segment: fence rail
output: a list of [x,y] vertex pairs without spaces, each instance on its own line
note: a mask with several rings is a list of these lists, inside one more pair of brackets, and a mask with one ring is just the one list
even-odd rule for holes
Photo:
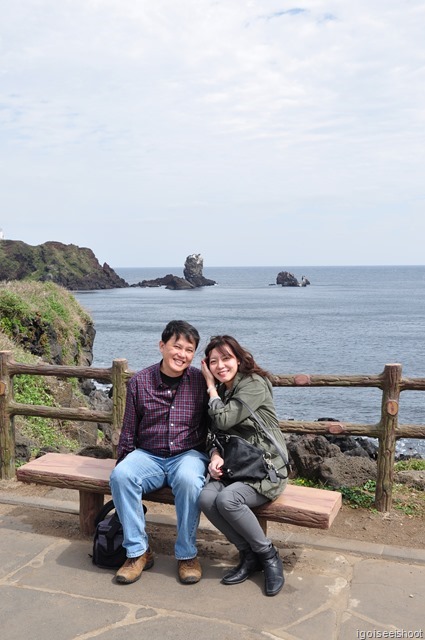
[[[15,415],[108,423],[112,425],[112,444],[115,457],[124,412],[127,382],[135,372],[127,369],[128,363],[126,359],[114,359],[111,368],[99,368],[42,364],[30,365],[15,362],[11,351],[0,351],[0,479],[9,479],[15,476],[15,437],[13,420]],[[285,374],[273,376],[272,382],[274,387],[374,387],[382,390],[381,419],[377,424],[362,424],[339,422],[280,421],[279,426],[284,433],[372,437],[378,439],[377,478],[375,497],[375,506],[380,511],[390,511],[392,504],[392,495],[396,441],[401,438],[425,439],[425,425],[398,424],[400,397],[402,391],[410,390],[425,391],[425,378],[402,378],[402,364],[386,364],[380,375],[313,375],[303,374],[291,375]],[[16,403],[13,396],[13,376],[22,374],[68,378],[86,378],[99,380],[113,385],[112,412],[97,411],[83,407],[79,408],[53,407]]]

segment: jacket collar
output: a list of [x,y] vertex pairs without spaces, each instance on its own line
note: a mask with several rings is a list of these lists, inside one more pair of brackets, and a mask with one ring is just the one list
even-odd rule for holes
[[220,385],[221,396],[226,398],[227,399],[232,397],[236,391],[239,385],[243,379],[247,377],[247,375],[239,372],[235,376],[232,387],[228,392],[224,384]]

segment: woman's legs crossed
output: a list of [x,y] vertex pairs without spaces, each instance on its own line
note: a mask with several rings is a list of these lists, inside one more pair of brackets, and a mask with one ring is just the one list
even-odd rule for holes
[[256,553],[264,551],[270,547],[271,541],[265,535],[255,515],[251,509],[266,503],[269,500],[260,494],[247,484],[240,482],[233,483],[227,486],[218,481],[210,481],[203,489],[200,496],[200,506],[202,511],[218,530],[222,532],[228,540],[236,546],[239,551],[245,551],[249,548]]

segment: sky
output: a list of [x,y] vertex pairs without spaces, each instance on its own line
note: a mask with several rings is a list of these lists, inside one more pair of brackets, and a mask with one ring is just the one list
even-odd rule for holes
[[0,225],[5,238],[37,245],[50,240],[91,248],[100,262],[116,267],[182,266],[188,254],[201,253],[205,266],[253,266],[425,264],[425,47],[424,42],[425,2],[413,0],[302,1],[298,4],[277,0],[0,0]]

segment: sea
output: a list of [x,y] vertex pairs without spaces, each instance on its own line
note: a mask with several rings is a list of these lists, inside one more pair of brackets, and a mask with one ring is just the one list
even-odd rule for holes
[[[202,275],[215,281],[217,285],[190,290],[172,291],[162,288],[131,288],[75,292],[75,296],[93,319],[96,331],[93,366],[110,367],[114,358],[126,358],[131,370],[138,370],[160,360],[158,345],[164,325],[171,319],[184,319],[196,326],[202,338],[193,363],[199,366],[203,351],[212,335],[231,334],[253,354],[258,363],[273,374],[380,374],[387,363],[401,363],[404,377],[425,378],[425,266],[345,266],[261,267],[204,267]],[[274,388],[274,397],[279,419],[312,420],[326,417],[348,422],[375,424],[379,422],[382,394],[378,389],[350,388]],[[403,391],[400,400],[400,423],[425,424],[425,391]],[[183,277],[181,266],[152,268],[114,268],[130,285],[171,274]],[[303,275],[311,282],[307,287],[283,287],[276,284],[276,275],[283,270],[293,273],[300,282]],[[417,454],[425,458],[425,440],[399,440],[397,453]]]

